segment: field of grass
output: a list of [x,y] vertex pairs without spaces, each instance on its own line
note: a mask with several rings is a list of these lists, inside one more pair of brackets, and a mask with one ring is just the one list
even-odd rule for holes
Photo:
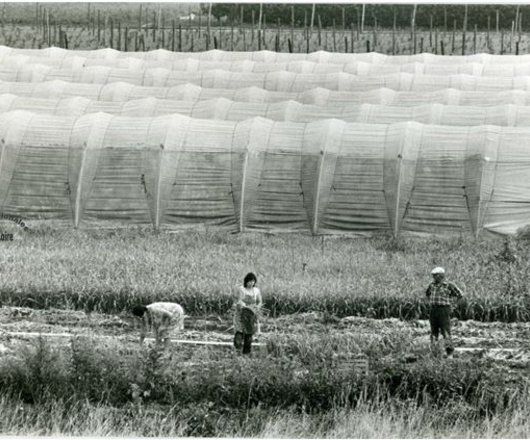
[[149,229],[97,230],[71,230],[33,229],[17,233],[17,240],[2,243],[0,299],[4,304],[44,308],[51,307],[100,311],[112,313],[121,311],[138,302],[172,300],[181,303],[189,314],[199,315],[209,313],[225,314],[230,308],[234,290],[248,271],[256,272],[266,306],[272,316],[317,310],[340,316],[358,315],[379,318],[395,317],[405,319],[425,318],[427,311],[424,296],[432,267],[442,265],[448,270],[448,277],[464,290],[466,299],[456,305],[455,317],[485,321],[530,321],[530,243],[528,239],[512,240],[506,253],[502,240],[477,240],[465,237],[439,238],[411,238],[396,240],[391,237],[360,239],[340,237],[316,237],[294,234],[278,235],[253,233],[233,234],[212,231],[179,233],[155,232]]
[[[510,371],[505,365],[476,357],[447,360],[434,359],[423,344],[414,344],[409,335],[395,332],[376,342],[361,335],[340,336],[332,334],[292,334],[269,339],[267,353],[255,353],[249,358],[236,356],[230,351],[216,351],[206,347],[191,350],[181,347],[164,354],[151,348],[140,348],[119,340],[99,341],[84,337],[74,337],[65,345],[57,346],[40,339],[17,351],[15,356],[3,356],[0,363],[0,430],[1,434],[178,436],[187,435],[210,436],[367,437],[467,437],[519,437],[528,431],[529,382],[523,370]],[[366,375],[342,368],[334,363],[338,354],[347,357],[361,352],[369,357],[370,369]],[[412,363],[403,360],[412,347],[418,359]]]

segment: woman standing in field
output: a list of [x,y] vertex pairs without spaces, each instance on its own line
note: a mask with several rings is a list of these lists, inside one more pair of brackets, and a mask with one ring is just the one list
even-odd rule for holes
[[234,307],[234,329],[235,333],[234,340],[234,346],[238,351],[242,349],[242,354],[249,354],[251,351],[251,347],[253,335],[258,331],[259,325],[257,315],[262,305],[262,299],[260,290],[256,287],[257,279],[253,273],[249,273],[244,277],[243,285],[238,287],[237,298]]

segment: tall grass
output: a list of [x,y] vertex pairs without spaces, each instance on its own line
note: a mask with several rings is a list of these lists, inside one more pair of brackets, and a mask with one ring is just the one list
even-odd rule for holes
[[430,269],[436,265],[445,266],[449,278],[464,290],[466,299],[456,305],[455,316],[461,319],[516,321],[530,321],[530,241],[521,240],[512,245],[513,260],[503,258],[503,241],[478,241],[462,238],[445,238],[405,239],[397,243],[390,237],[363,239],[315,237],[301,235],[231,234],[215,232],[190,232],[183,234],[154,233],[143,228],[114,231],[49,230],[20,233],[20,239],[2,244],[0,300],[6,304],[45,308],[49,307],[83,309],[114,313],[125,309],[138,302],[169,300],[181,303],[189,314],[226,313],[230,308],[235,287],[249,270],[256,273],[266,306],[273,315],[312,311],[325,311],[338,316],[359,315],[381,318],[392,317],[411,319],[426,317],[425,290],[430,280]]
[[389,402],[382,404],[361,403],[353,408],[335,408],[327,412],[315,414],[302,414],[295,409],[270,409],[254,408],[249,411],[231,411],[227,414],[219,415],[212,411],[210,420],[195,417],[192,406],[177,414],[169,408],[156,408],[139,413],[129,408],[117,408],[102,404],[83,402],[69,404],[62,401],[51,401],[39,406],[28,405],[17,399],[4,396],[0,398],[0,431],[4,435],[64,435],[97,437],[110,436],[139,436],[170,437],[211,435],[216,437],[307,438],[525,438],[530,429],[530,415],[528,402],[504,413],[481,417],[469,417],[465,406],[460,405],[450,408],[438,409],[419,407],[405,403]]
[[[412,342],[399,334],[382,343],[365,343],[362,338],[337,345],[335,337],[299,338],[270,347],[269,355],[240,358],[230,353],[214,356],[204,348],[191,355],[197,367],[191,367],[182,352],[162,353],[152,349],[127,349],[116,342],[96,345],[85,340],[72,340],[70,347],[51,347],[41,340],[15,357],[0,363],[0,431],[4,434],[59,434],[136,435],[265,436],[314,437],[390,436],[393,429],[399,437],[433,433],[439,431],[456,434],[481,433],[493,435],[522,433],[528,426],[529,383],[524,374],[510,373],[500,365],[482,360],[434,360],[425,351],[415,365],[400,361],[404,346]],[[360,351],[369,357],[370,365],[368,373],[344,372],[333,365],[334,354],[352,355]]]
[[467,301],[458,304],[456,315],[462,319],[471,318],[483,320],[526,320],[530,318],[529,283],[530,270],[528,262],[530,246],[524,240],[516,245],[517,261],[508,263],[499,257],[503,248],[500,242],[434,238],[404,241],[396,245],[391,238],[382,237],[371,239],[319,238],[296,235],[275,236],[255,234],[233,235],[218,233],[155,234],[147,230],[124,230],[105,232],[71,231],[50,231],[21,235],[22,239],[4,245],[1,296],[3,303],[41,307],[78,308],[108,312],[120,311],[137,302],[172,300],[181,302],[189,313],[226,312],[230,306],[233,289],[248,271],[255,271],[268,308],[275,314],[320,310],[340,315],[362,315],[371,314],[375,317],[415,318],[425,316],[424,291],[430,280],[429,271],[434,264],[447,267],[449,277],[465,290]]

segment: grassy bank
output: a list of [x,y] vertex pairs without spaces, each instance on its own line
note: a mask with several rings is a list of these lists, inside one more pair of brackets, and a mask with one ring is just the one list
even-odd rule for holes
[[[427,436],[438,431],[448,435],[517,436],[528,427],[529,383],[523,372],[510,372],[502,365],[479,359],[435,360],[424,348],[416,347],[403,335],[390,336],[383,342],[373,342],[360,337],[342,338],[330,335],[272,340],[267,353],[248,358],[235,356],[228,350],[215,355],[204,348],[187,354],[179,350],[166,355],[144,348],[126,349],[117,341],[96,344],[83,339],[72,339],[66,347],[52,347],[42,340],[0,363],[0,431],[4,434],[25,434],[158,435],[243,436],[286,435],[290,437]],[[337,355],[349,356],[364,353],[370,361],[370,370],[363,374],[350,369],[344,370],[337,361]],[[417,362],[406,362],[403,355],[415,350]]]
[[435,238],[394,240],[388,237],[358,239],[288,235],[244,234],[234,235],[212,232],[172,234],[156,234],[149,230],[130,229],[118,231],[33,231],[19,234],[20,240],[2,243],[0,299],[4,304],[94,310],[111,313],[123,310],[138,302],[169,300],[180,302],[189,314],[224,313],[229,309],[234,288],[248,271],[256,272],[266,306],[274,315],[314,310],[325,311],[339,316],[354,315],[411,319],[427,316],[423,293],[430,280],[430,269],[437,264],[448,270],[448,278],[463,288],[467,299],[457,305],[455,315],[461,319],[520,321],[530,321],[530,243],[523,240],[514,243],[508,255],[502,254],[503,241],[478,241],[466,238]]

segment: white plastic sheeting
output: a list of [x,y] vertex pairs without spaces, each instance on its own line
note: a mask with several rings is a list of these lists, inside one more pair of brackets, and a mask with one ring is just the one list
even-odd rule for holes
[[237,122],[194,119],[175,115],[147,118],[119,117],[101,113],[75,117],[61,117],[17,111],[0,114],[0,210],[6,214],[22,215],[26,218],[57,218],[81,225],[106,221],[121,224],[152,224],[156,227],[188,227],[203,224],[237,230],[277,230],[369,234],[385,231],[423,233],[466,232],[477,234],[481,232],[512,233],[530,223],[530,127],[451,127],[410,122],[385,125],[378,125],[325,120],[309,123],[277,122],[261,118]]
[[171,87],[158,87],[138,86],[128,83],[118,82],[107,84],[72,83],[58,80],[38,83],[0,81],[0,93],[39,98],[80,97],[96,100],[117,102],[147,98],[169,99],[195,101],[214,99],[220,97],[240,102],[250,102],[261,103],[291,100],[307,104],[312,104],[325,106],[338,103],[355,105],[364,103],[383,104],[397,106],[415,106],[427,103],[436,103],[450,105],[481,106],[491,106],[503,104],[511,104],[523,106],[530,105],[530,92],[519,90],[509,90],[497,92],[464,91],[455,89],[444,89],[428,92],[397,91],[385,88],[357,92],[337,91],[321,88],[316,88],[301,92],[284,92],[270,91],[257,87],[250,87],[234,89],[205,88],[189,83]]
[[506,77],[479,77],[468,75],[416,75],[404,73],[375,76],[355,75],[346,73],[314,74],[301,74],[283,71],[264,73],[240,73],[215,70],[204,72],[182,72],[159,68],[142,70],[128,69],[115,69],[101,66],[87,67],[76,69],[55,69],[51,66],[27,64],[20,67],[0,65],[0,80],[7,81],[39,82],[57,80],[80,83],[95,83],[104,84],[114,82],[124,82],[137,85],[168,87],[190,83],[210,88],[225,88],[260,87],[267,90],[299,92],[318,87],[341,91],[363,91],[384,88],[403,91],[430,91],[448,88],[455,88],[460,90],[497,91],[517,89],[522,90],[530,90],[530,76]]
[[205,61],[254,61],[270,63],[297,61],[308,61],[332,64],[345,64],[354,61],[382,64],[408,64],[413,63],[436,64],[463,64],[470,63],[493,64],[519,64],[530,63],[530,55],[494,55],[485,53],[461,56],[454,55],[450,56],[437,55],[430,53],[424,53],[412,55],[387,55],[374,52],[366,53],[338,53],[323,51],[318,51],[307,54],[303,53],[287,53],[267,51],[259,51],[245,52],[214,50],[199,52],[174,52],[162,49],[144,52],[125,52],[107,48],[95,50],[70,50],[54,47],[42,49],[23,49],[0,46],[0,57],[4,56],[21,55],[61,59],[75,56],[110,60],[122,58],[134,58],[149,61],[173,61],[189,58],[193,58]]
[[530,126],[530,106],[501,105],[497,106],[457,106],[438,104],[427,104],[416,106],[404,107],[375,104],[357,104],[337,102],[323,106],[303,104],[293,101],[286,101],[271,103],[257,103],[237,102],[222,98],[200,101],[184,101],[150,98],[117,102],[92,100],[80,97],[49,99],[16,96],[3,93],[0,97],[0,112],[20,110],[64,116],[81,116],[85,114],[102,112],[122,116],[149,117],[165,115],[174,113],[195,118],[240,121],[253,117],[261,117],[276,121],[313,122],[322,119],[339,119],[346,122],[360,122],[378,124],[388,124],[407,121],[414,121],[426,124],[467,126],[486,125],[511,126]]
[[263,73],[283,71],[308,74],[348,73],[358,75],[377,75],[401,73],[407,73],[417,75],[459,75],[509,77],[530,75],[530,62],[517,64],[486,64],[482,63],[446,64],[429,64],[420,62],[401,64],[387,64],[369,63],[361,61],[353,61],[343,64],[323,63],[305,60],[273,63],[246,60],[240,61],[209,61],[196,58],[188,58],[160,61],[147,61],[132,57],[108,59],[104,58],[89,58],[77,56],[58,58],[21,55],[6,55],[0,58],[0,63],[8,66],[20,68],[24,66],[37,64],[59,69],[79,69],[85,67],[105,67],[115,69],[141,70],[159,68],[173,71],[194,72],[221,70],[232,72]]

